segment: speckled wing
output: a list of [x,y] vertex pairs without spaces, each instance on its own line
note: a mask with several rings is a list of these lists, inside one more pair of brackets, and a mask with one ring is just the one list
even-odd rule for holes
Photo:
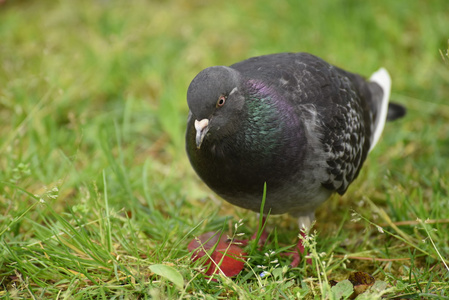
[[325,151],[328,155],[327,162],[327,171],[329,176],[328,180],[322,183],[324,187],[336,191],[342,195],[347,189],[350,183],[357,177],[370,149],[374,125],[373,121],[376,117],[377,112],[373,103],[373,95],[372,91],[373,87],[361,77],[355,74],[349,73],[335,67],[332,71],[332,84],[335,85],[334,92],[329,96],[334,112],[328,116],[324,115],[322,119],[322,143]]

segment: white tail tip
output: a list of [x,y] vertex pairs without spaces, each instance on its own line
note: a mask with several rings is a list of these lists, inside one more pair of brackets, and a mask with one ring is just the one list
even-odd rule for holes
[[370,76],[370,82],[375,82],[380,85],[383,91],[383,94],[380,112],[378,118],[377,126],[374,131],[373,139],[371,144],[370,151],[372,150],[380,138],[385,124],[388,111],[388,104],[390,95],[391,87],[391,78],[388,72],[385,68],[381,68]]
[[385,68],[381,68],[370,76],[370,81],[378,83],[382,88],[384,90],[384,94],[388,94],[387,100],[389,97],[391,86],[391,78],[388,72]]

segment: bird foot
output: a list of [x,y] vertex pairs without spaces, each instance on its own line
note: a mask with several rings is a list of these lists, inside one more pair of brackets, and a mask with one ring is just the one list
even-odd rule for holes
[[[290,264],[289,265],[290,268],[294,268],[298,266],[301,260],[301,258],[305,255],[303,255],[298,252],[293,252],[294,251],[290,252],[282,253],[280,255],[284,256],[288,256],[292,257],[292,260]],[[310,258],[307,259],[307,264],[312,265],[312,259]]]
[[282,253],[279,255],[283,256],[287,256],[292,257],[292,260],[290,264],[289,265],[290,268],[294,268],[298,266],[301,260],[301,255],[297,252],[293,252],[294,251],[290,252]]
[[[303,238],[302,240],[301,237],[296,246],[297,251],[293,251],[280,254],[283,256],[290,256],[293,258],[289,266],[289,267],[294,268],[298,266],[301,260],[301,258],[305,256],[305,247],[303,243]],[[307,259],[307,264],[311,265],[312,263],[311,257]],[[300,235],[305,238],[305,233],[301,230]]]

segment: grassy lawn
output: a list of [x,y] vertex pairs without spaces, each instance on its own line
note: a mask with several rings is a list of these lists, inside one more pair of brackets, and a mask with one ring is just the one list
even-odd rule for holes
[[[315,298],[340,299],[338,288],[331,289],[329,282],[346,280],[353,271],[370,273],[381,287],[368,297],[449,299],[449,58],[447,54],[449,34],[448,0],[304,1],[145,1],[98,0],[94,1],[7,1],[0,5],[0,298],[11,299],[114,299],[221,298],[264,299]],[[184,133],[188,110],[185,97],[188,84],[199,71],[211,65],[228,65],[255,55],[301,51],[311,52],[338,66],[368,76],[382,65],[390,71],[393,81],[392,100],[408,107],[408,116],[386,126],[383,137],[369,157],[359,177],[343,197],[334,197],[319,208],[310,243],[313,266],[301,261],[299,268],[287,269],[288,258],[277,254],[297,241],[297,221],[287,216],[270,216],[267,225],[271,233],[268,244],[261,250],[252,252],[244,270],[235,278],[218,277],[217,283],[202,276],[200,265],[191,263],[187,244],[203,232],[223,229],[226,234],[244,233],[248,238],[259,224],[256,214],[232,206],[217,198],[194,174],[184,151]]]

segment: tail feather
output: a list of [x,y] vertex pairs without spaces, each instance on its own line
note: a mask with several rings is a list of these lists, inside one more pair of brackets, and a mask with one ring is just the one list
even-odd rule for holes
[[393,121],[402,117],[406,114],[406,108],[403,106],[399,104],[390,102],[388,106],[387,121]]

